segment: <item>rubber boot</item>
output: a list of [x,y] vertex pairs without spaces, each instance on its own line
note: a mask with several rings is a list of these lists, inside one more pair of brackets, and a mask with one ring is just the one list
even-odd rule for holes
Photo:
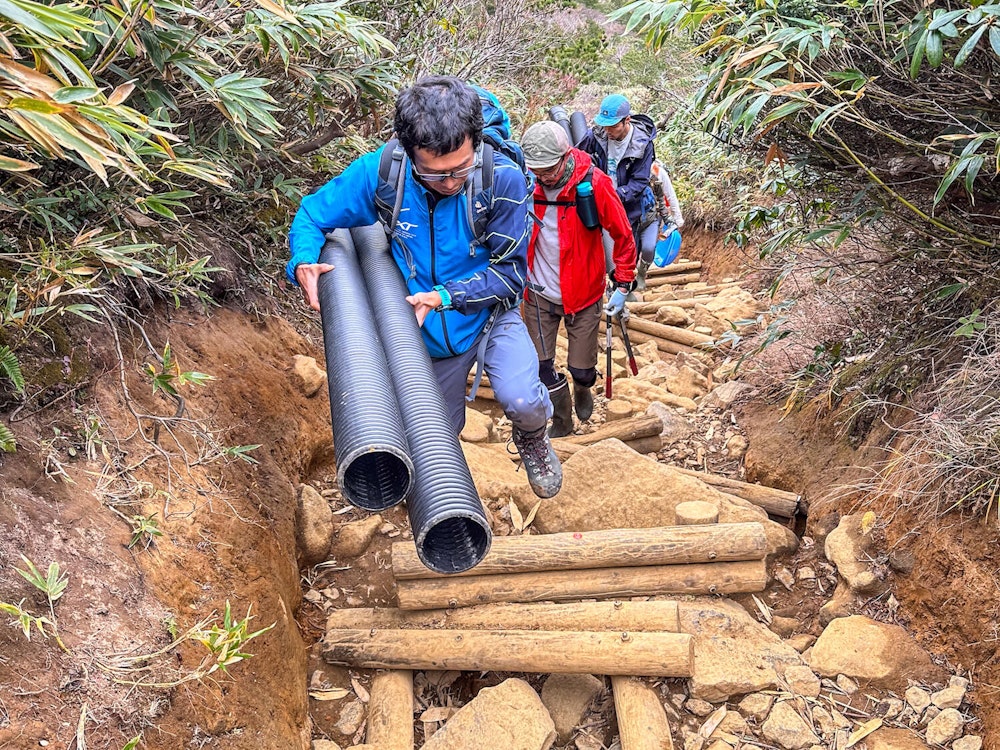
[[514,426],[512,433],[512,439],[521,457],[527,476],[529,484],[535,495],[541,498],[549,498],[560,492],[562,481],[562,472],[561,465],[548,437],[544,426],[530,433],[525,432]]
[[640,259],[638,263],[636,274],[636,291],[644,291],[646,288],[646,276],[651,264],[649,261],[645,261]]
[[561,437],[571,434],[573,430],[572,407],[567,378],[564,374],[560,374],[560,381],[554,386],[549,387],[549,394],[553,407],[552,423],[548,432],[549,436],[553,438]]
[[593,413],[594,403],[593,392],[592,387],[585,387],[579,384],[574,381],[573,395],[574,407],[577,418],[581,421],[586,421],[590,419]]

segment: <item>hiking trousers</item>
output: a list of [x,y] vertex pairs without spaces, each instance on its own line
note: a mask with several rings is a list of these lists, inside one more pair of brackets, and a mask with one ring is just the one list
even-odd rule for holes
[[[490,329],[482,335],[487,336],[484,357],[484,369],[497,400],[512,424],[523,432],[530,433],[545,427],[552,414],[552,407],[547,389],[540,381],[538,371],[538,357],[518,309],[512,309],[499,314]],[[468,376],[476,362],[482,341],[481,337],[468,351],[453,357],[432,360],[434,371],[443,395],[453,429],[459,434],[464,427]]]
[[567,366],[576,384],[586,387],[593,386],[597,376],[596,368],[598,357],[598,333],[601,316],[601,300],[571,315],[567,315],[561,305],[532,293],[524,304],[524,320],[539,358],[539,377],[548,388],[557,385],[558,377],[554,365],[556,342],[560,323],[564,323],[568,341]]

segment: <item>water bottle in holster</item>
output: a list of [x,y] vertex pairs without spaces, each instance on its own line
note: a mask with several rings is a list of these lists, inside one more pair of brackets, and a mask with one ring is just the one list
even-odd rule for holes
[[592,230],[600,228],[600,220],[598,214],[597,206],[592,184],[588,179],[578,184],[576,190],[576,205],[577,213],[583,225],[588,229]]

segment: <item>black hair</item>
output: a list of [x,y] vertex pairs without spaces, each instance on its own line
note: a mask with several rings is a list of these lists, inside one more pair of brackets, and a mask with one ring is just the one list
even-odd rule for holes
[[396,102],[394,125],[397,139],[411,159],[415,148],[425,149],[437,156],[452,153],[461,147],[468,137],[475,149],[481,142],[484,123],[478,94],[462,80],[448,76],[432,76],[420,79],[414,85],[400,93]]

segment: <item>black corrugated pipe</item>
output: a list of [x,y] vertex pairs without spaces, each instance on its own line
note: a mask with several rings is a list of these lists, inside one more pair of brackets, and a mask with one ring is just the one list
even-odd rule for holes
[[570,128],[570,119],[566,109],[562,105],[557,105],[550,108],[548,112],[550,120],[557,122],[563,129],[570,140],[572,140]]
[[571,142],[574,146],[578,146],[587,134],[588,130],[586,117],[581,111],[574,111],[569,119],[570,136]]
[[459,442],[455,434],[411,305],[405,299],[408,293],[403,277],[390,254],[386,235],[380,224],[351,230],[379,332],[386,347],[390,376],[399,406],[416,473],[413,497],[407,503],[411,527],[419,557],[428,568],[438,573],[459,573],[476,566],[488,552],[491,542],[491,530]]
[[368,297],[351,237],[347,230],[339,230],[324,244],[319,261],[333,265],[335,269],[319,276],[318,295],[320,303],[338,482],[344,496],[351,504],[370,511],[383,510],[409,498],[415,486],[414,470],[400,412],[390,382],[384,350],[379,341]]

